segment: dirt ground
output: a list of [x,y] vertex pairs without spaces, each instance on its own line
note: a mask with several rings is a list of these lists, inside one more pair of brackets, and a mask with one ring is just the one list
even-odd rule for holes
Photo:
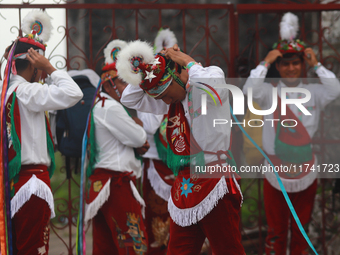
[[[57,234],[55,232],[51,228],[50,232],[49,253],[49,255],[65,255],[76,254],[75,246],[76,238],[76,228],[72,226],[72,232],[71,241],[73,245],[72,253],[68,253],[69,235],[69,229],[67,228],[62,230],[58,230],[57,229]],[[92,253],[92,228],[90,228],[87,233],[86,236],[86,255],[91,255]],[[62,241],[57,235],[58,234],[59,236],[64,240]]]

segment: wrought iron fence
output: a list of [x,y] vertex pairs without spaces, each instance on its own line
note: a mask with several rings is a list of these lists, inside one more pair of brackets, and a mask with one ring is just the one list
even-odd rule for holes
[[[250,70],[256,66],[269,50],[274,41],[278,39],[278,25],[282,14],[288,10],[300,15],[301,38],[317,51],[318,57],[323,64],[338,75],[340,74],[340,62],[339,45],[335,25],[340,14],[335,12],[340,10],[339,1],[330,1],[325,5],[323,0],[311,2],[304,0],[295,1],[285,0],[268,1],[262,0],[257,4],[171,4],[143,0],[127,4],[91,3],[75,0],[54,0],[52,4],[41,4],[34,0],[27,0],[19,4],[7,3],[3,0],[0,4],[0,15],[6,18],[7,10],[15,10],[18,20],[21,20],[23,10],[41,8],[51,12],[56,9],[65,11],[65,25],[56,25],[56,32],[59,36],[50,50],[48,57],[60,69],[79,69],[90,68],[99,72],[103,61],[103,48],[113,39],[133,40],[140,39],[152,42],[160,27],[168,27],[175,31],[180,47],[204,65],[218,65],[225,71],[226,77],[247,77]],[[55,235],[60,243],[56,242],[58,254],[74,254],[76,220],[79,198],[79,175],[75,173],[76,167],[72,166],[68,175],[61,156],[58,170],[52,185],[54,195],[57,218],[51,222],[51,235]],[[339,223],[337,211],[339,211],[338,195],[332,196],[332,180],[320,180],[313,218],[310,228],[310,235],[320,254],[335,254],[338,241]],[[249,254],[263,254],[266,231],[266,220],[264,215],[262,189],[262,180],[242,180],[241,185],[244,195],[244,205],[242,211],[242,232],[244,245]],[[321,163],[338,163],[338,156],[340,140],[338,133],[339,119],[336,114],[340,104],[338,99],[324,110],[318,133],[312,141]],[[238,163],[242,163],[241,150],[242,139],[238,131],[234,130],[234,153]],[[15,29],[9,24],[1,27],[21,34],[20,21]],[[65,47],[65,54],[58,52],[59,47]],[[305,69],[305,75],[311,75],[310,70]]]

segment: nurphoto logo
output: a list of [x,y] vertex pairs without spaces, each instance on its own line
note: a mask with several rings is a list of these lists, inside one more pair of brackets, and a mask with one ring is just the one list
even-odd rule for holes
[[[311,93],[307,89],[303,88],[291,87],[287,87],[285,88],[281,88],[281,115],[284,116],[286,115],[286,106],[290,104],[294,104],[305,115],[312,115],[306,108],[303,104],[309,101],[311,97]],[[248,96],[247,105],[249,110],[254,114],[262,116],[269,115],[273,113],[277,109],[278,105],[277,88],[275,87],[272,88],[272,106],[268,109],[259,110],[254,108],[253,103],[253,92],[251,86],[248,89]],[[244,104],[244,95],[241,89],[237,86],[228,84],[225,84],[220,87],[230,90],[233,100],[233,113],[236,115],[245,115]],[[268,119],[264,120],[260,119],[251,119],[247,121],[247,124],[244,119],[243,122],[234,122],[230,119],[213,119],[213,128],[217,125],[224,125],[230,123],[231,127],[234,124],[242,124],[243,126],[247,125],[251,127],[261,127],[264,125],[264,121],[271,122],[273,127],[275,121],[280,121],[279,119]],[[210,96],[216,105],[217,105],[216,101],[212,93],[205,89],[199,88],[207,93],[201,95],[201,115],[207,115],[207,94]],[[298,124],[296,120],[292,119],[282,119],[280,124],[285,127],[294,127]],[[287,98],[287,93],[292,93],[290,92],[295,92],[306,96],[302,98],[291,99]],[[209,89],[213,91],[222,106],[222,102],[220,97],[214,88],[204,83],[199,83],[209,88]]]

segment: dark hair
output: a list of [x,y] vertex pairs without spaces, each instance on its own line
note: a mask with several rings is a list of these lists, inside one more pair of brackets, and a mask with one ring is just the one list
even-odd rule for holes
[[302,52],[298,52],[300,53],[287,53],[283,54],[283,57],[278,57],[276,61],[277,64],[280,64],[281,61],[287,59],[292,59],[292,58],[297,56],[297,58],[298,56],[303,64],[304,60],[303,55],[304,53]]
[[[18,41],[18,42],[15,49],[14,55],[22,53],[26,53],[31,48],[36,49],[40,49],[39,47],[34,45]],[[18,59],[16,60],[15,61],[15,65],[18,72],[24,71],[28,66],[29,65],[29,61],[26,59]],[[12,47],[14,42],[6,49],[8,53]]]

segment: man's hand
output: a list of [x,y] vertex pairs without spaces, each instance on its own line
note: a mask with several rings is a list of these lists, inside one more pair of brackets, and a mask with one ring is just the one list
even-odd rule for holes
[[181,66],[185,66],[189,63],[195,61],[195,60],[188,55],[180,51],[180,50],[177,44],[176,44],[171,48],[167,48],[165,51],[165,56],[175,62]]
[[175,44],[173,47],[174,51],[180,51],[180,46],[179,48],[178,44]]
[[282,57],[282,53],[279,50],[275,49],[273,50],[271,50],[267,55],[264,60],[265,61],[271,64],[273,64],[276,60],[278,57]]
[[150,147],[149,143],[148,142],[147,140],[142,147],[136,148],[135,147],[136,152],[140,155],[144,155],[148,150]]
[[305,61],[307,62],[309,66],[313,67],[318,64],[318,59],[317,61],[316,55],[312,48],[306,48],[304,52],[304,56],[303,56]]
[[26,56],[27,60],[36,68],[46,72],[49,75],[56,70],[50,63],[48,59],[47,59],[32,48],[31,47],[28,51],[28,53]]

